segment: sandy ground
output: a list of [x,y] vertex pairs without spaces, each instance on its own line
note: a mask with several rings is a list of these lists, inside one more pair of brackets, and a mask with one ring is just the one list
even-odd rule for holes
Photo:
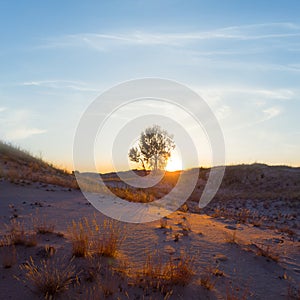
[[[148,252],[161,251],[165,256],[174,259],[178,258],[183,251],[193,257],[195,273],[190,283],[184,287],[179,286],[174,288],[173,294],[170,299],[226,299],[226,290],[232,289],[239,295],[237,299],[242,299],[242,295],[246,294],[245,299],[288,299],[292,299],[293,291],[299,289],[300,275],[300,243],[297,237],[292,239],[286,234],[263,227],[259,228],[249,224],[238,224],[220,219],[215,219],[210,216],[183,212],[175,212],[167,217],[167,228],[160,228],[160,221],[142,224],[126,224],[126,239],[120,249],[119,258],[129,261],[136,266],[142,266]],[[55,234],[38,235],[38,244],[34,247],[16,246],[18,262],[8,270],[0,265],[0,299],[38,299],[38,296],[33,293],[30,286],[26,286],[22,281],[24,274],[18,266],[27,261],[31,255],[35,261],[41,259],[40,252],[45,245],[50,245],[56,248],[56,255],[70,255],[71,244],[68,238],[67,229],[73,220],[79,220],[84,217],[102,219],[106,217],[96,210],[84,197],[80,191],[37,183],[28,183],[16,184],[1,180],[0,185],[0,232],[3,237],[6,231],[5,224],[9,224],[12,215],[26,224],[30,224],[31,219],[36,216],[46,222],[55,224],[55,232],[63,232],[65,237],[60,237]],[[88,299],[82,286],[62,295],[62,299]],[[208,274],[212,270],[218,270],[217,274],[211,276],[216,285],[209,291],[202,286],[200,280],[203,275]],[[136,290],[130,289],[127,299],[161,299],[155,296],[145,295],[137,286]],[[279,261],[274,261],[263,256],[257,255],[257,247],[268,247],[273,254],[279,257]],[[115,293],[110,299],[123,299],[121,293]],[[232,244],[227,240],[235,234],[236,243]],[[191,231],[183,231],[184,224],[189,224]],[[20,280],[15,279],[16,275]]]

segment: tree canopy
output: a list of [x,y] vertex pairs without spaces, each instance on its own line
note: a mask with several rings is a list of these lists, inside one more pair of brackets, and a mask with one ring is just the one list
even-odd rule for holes
[[137,163],[141,164],[144,170],[151,169],[156,170],[160,169],[164,169],[171,155],[171,151],[175,148],[175,144],[173,139],[173,135],[170,135],[167,131],[162,129],[159,125],[154,125],[149,127],[142,131],[140,136],[138,146],[130,148],[128,155],[130,160]]

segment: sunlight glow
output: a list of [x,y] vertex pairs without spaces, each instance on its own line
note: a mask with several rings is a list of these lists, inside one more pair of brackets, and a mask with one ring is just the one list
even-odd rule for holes
[[180,157],[176,152],[172,154],[171,157],[168,162],[166,167],[166,171],[172,172],[175,171],[182,170],[182,162]]

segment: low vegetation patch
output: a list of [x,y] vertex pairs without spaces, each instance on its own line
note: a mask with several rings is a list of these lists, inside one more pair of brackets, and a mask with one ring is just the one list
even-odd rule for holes
[[217,281],[217,277],[221,277],[225,276],[224,272],[219,269],[218,266],[215,266],[211,264],[212,265],[207,266],[204,270],[200,276],[200,285],[206,289],[209,290],[213,290],[215,286]]
[[33,225],[36,232],[40,234],[42,234],[53,233],[55,228],[54,224],[53,223],[49,223],[45,220],[45,216],[42,221],[38,218],[34,219],[33,221],[34,225]]
[[238,244],[238,241],[236,235],[236,231],[231,232],[233,233],[228,232],[228,234],[226,231],[225,236],[225,242],[231,244]]
[[226,287],[226,291],[225,300],[246,300],[248,297],[248,289],[242,289],[239,287],[235,287],[231,284],[227,284]]
[[73,255],[77,257],[85,257],[95,255],[114,257],[116,256],[118,250],[125,238],[125,230],[117,221],[105,219],[102,223],[98,223],[96,218],[89,222],[87,218],[85,218],[78,222],[73,221],[72,225],[69,229],[73,250]]
[[215,286],[216,282],[216,278],[213,277],[211,273],[207,272],[204,272],[200,277],[200,282],[201,286],[208,290],[213,290]]
[[0,177],[7,179],[14,183],[19,183],[25,180],[27,181],[40,182],[72,188],[78,188],[78,186],[75,177],[66,170],[60,169],[45,161],[40,157],[34,156],[29,152],[20,148],[4,142],[0,141],[0,152],[1,156],[0,165]]
[[280,232],[288,235],[289,238],[293,241],[295,241],[295,239],[297,236],[296,232],[290,228],[286,226],[283,227],[279,228],[278,227],[278,232]]
[[265,245],[261,244],[261,246],[259,246],[256,244],[255,243],[256,249],[256,253],[258,256],[262,256],[268,258],[266,259],[271,260],[277,262],[279,261],[279,255],[278,255],[272,251],[269,245]]
[[96,222],[94,225],[96,230],[91,242],[91,249],[93,254],[102,256],[111,257],[115,257],[121,245],[125,238],[125,234],[124,229],[120,227],[120,225],[117,221],[105,219],[102,224],[98,225]]
[[22,245],[30,247],[38,245],[37,244],[36,235],[34,232],[26,231],[23,223],[14,219],[12,219],[9,225],[6,226],[8,230],[8,234],[3,238],[12,245]]
[[166,218],[162,218],[161,220],[160,218],[160,228],[164,229],[167,228],[167,219]]
[[90,247],[89,241],[91,234],[91,229],[88,221],[86,218],[82,220],[77,222],[77,223],[73,220],[72,225],[69,229],[69,231],[72,243],[72,252],[73,256],[78,257],[85,257],[89,255],[89,245]]
[[166,293],[170,291],[172,286],[176,285],[180,285],[184,286],[188,284],[195,272],[194,271],[193,263],[194,259],[190,256],[186,254],[182,254],[179,258],[175,260],[170,258],[165,261],[163,256],[160,253],[156,252],[148,255],[144,265],[143,265],[141,273],[137,275],[138,282],[146,287],[151,287],[159,290]]
[[41,295],[46,299],[52,299],[59,294],[69,289],[69,288],[72,283],[76,283],[78,273],[76,275],[75,267],[71,261],[67,262],[60,260],[55,259],[51,260],[42,260],[37,265],[31,257],[28,261],[24,264],[20,266],[20,269],[25,272],[25,278],[24,282],[30,287],[32,287]]

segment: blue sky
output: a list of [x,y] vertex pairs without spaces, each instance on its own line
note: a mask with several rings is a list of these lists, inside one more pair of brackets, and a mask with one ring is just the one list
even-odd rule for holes
[[[299,1],[113,1],[47,1],[0,1],[0,137],[38,154],[60,166],[72,168],[72,149],[74,134],[81,115],[94,98],[105,90],[123,81],[137,78],[154,77],[171,79],[182,83],[193,89],[205,99],[216,115],[222,127],[226,146],[227,164],[240,163],[264,162],[274,164],[300,165],[300,124],[299,120],[300,104],[300,40]],[[102,171],[110,170],[112,166],[103,163]]]

